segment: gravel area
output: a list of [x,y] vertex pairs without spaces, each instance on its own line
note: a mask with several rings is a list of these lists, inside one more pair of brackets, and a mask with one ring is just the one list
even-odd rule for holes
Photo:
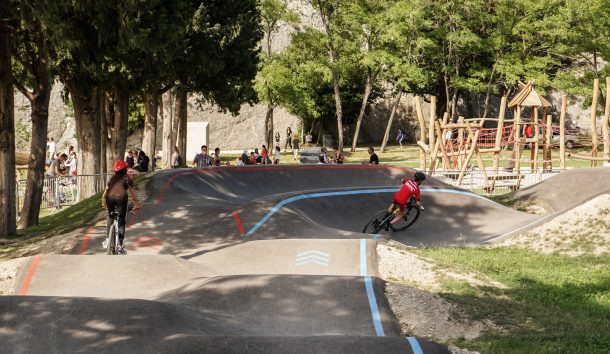
[[529,249],[545,253],[558,253],[569,256],[578,256],[586,253],[597,255],[610,253],[610,194],[603,194],[573,209],[569,210],[550,221],[534,229],[499,242],[494,246],[512,246]]
[[474,339],[493,326],[493,324],[480,321],[472,321],[455,305],[450,303],[434,293],[395,283],[387,283],[386,292],[391,306],[400,323],[402,331],[415,336],[427,337],[442,341],[460,338]]
[[29,258],[27,257],[23,258],[19,258],[13,259],[8,261],[0,262],[0,295],[9,295],[13,294],[15,286],[16,277],[17,273],[21,266],[22,266],[28,262]]
[[[468,319],[468,315],[456,305],[447,301],[437,294],[441,289],[441,277],[448,277],[458,280],[465,281],[474,286],[488,286],[505,287],[499,283],[482,280],[474,274],[462,274],[440,269],[430,261],[419,257],[409,251],[410,248],[391,240],[384,243],[379,243],[377,249],[379,262],[378,267],[380,276],[387,281],[386,292],[388,300],[394,313],[397,317],[404,332],[411,335],[433,338],[442,342],[460,338],[472,339],[476,338],[486,331],[497,327],[490,321],[475,321]],[[453,347],[449,349],[454,353],[466,354],[475,353],[459,348]]]

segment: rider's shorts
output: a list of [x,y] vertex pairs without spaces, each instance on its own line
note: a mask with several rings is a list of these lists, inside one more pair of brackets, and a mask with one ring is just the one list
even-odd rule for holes
[[405,209],[407,202],[407,200],[401,201],[403,200],[397,200],[400,199],[395,197],[393,201],[394,204],[398,206],[401,211],[403,211]]

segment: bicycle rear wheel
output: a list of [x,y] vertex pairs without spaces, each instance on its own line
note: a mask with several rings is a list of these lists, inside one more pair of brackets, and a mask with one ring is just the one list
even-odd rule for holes
[[[388,216],[388,212],[387,211],[384,211],[380,212],[372,219],[366,224],[362,232],[372,234],[376,234],[383,229],[384,221],[385,220],[386,220]],[[385,222],[389,222],[389,220]]]
[[116,229],[115,225],[112,225],[109,231],[107,242],[107,255],[111,255],[115,254],[115,239]]
[[400,220],[394,224],[390,224],[390,228],[395,232],[402,231],[406,230],[409,227],[418,219],[420,213],[420,209],[416,206],[410,205],[406,206],[407,211],[404,217]]

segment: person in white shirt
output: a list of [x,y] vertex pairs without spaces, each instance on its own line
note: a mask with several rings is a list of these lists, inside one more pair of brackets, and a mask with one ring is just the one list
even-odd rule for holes
[[51,160],[55,159],[56,149],[56,143],[54,142],[54,138],[51,138],[49,144],[48,142],[48,147],[50,158]]
[[274,164],[279,164],[280,160],[280,149],[279,145],[277,146],[276,146],[274,154]]

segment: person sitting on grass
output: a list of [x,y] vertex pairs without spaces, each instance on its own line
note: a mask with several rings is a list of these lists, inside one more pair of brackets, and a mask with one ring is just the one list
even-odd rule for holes
[[373,165],[377,165],[379,164],[379,160],[378,155],[374,152],[374,148],[373,147],[369,147],[368,150],[368,152],[370,156],[369,162],[364,162],[363,164]]
[[345,159],[343,154],[342,153],[339,149],[338,146],[334,146],[333,148],[334,152],[333,156],[332,161],[337,164],[343,164]]
[[322,164],[329,164],[330,162],[327,155],[327,149],[324,147],[321,148],[321,152],[319,155],[319,163]]

